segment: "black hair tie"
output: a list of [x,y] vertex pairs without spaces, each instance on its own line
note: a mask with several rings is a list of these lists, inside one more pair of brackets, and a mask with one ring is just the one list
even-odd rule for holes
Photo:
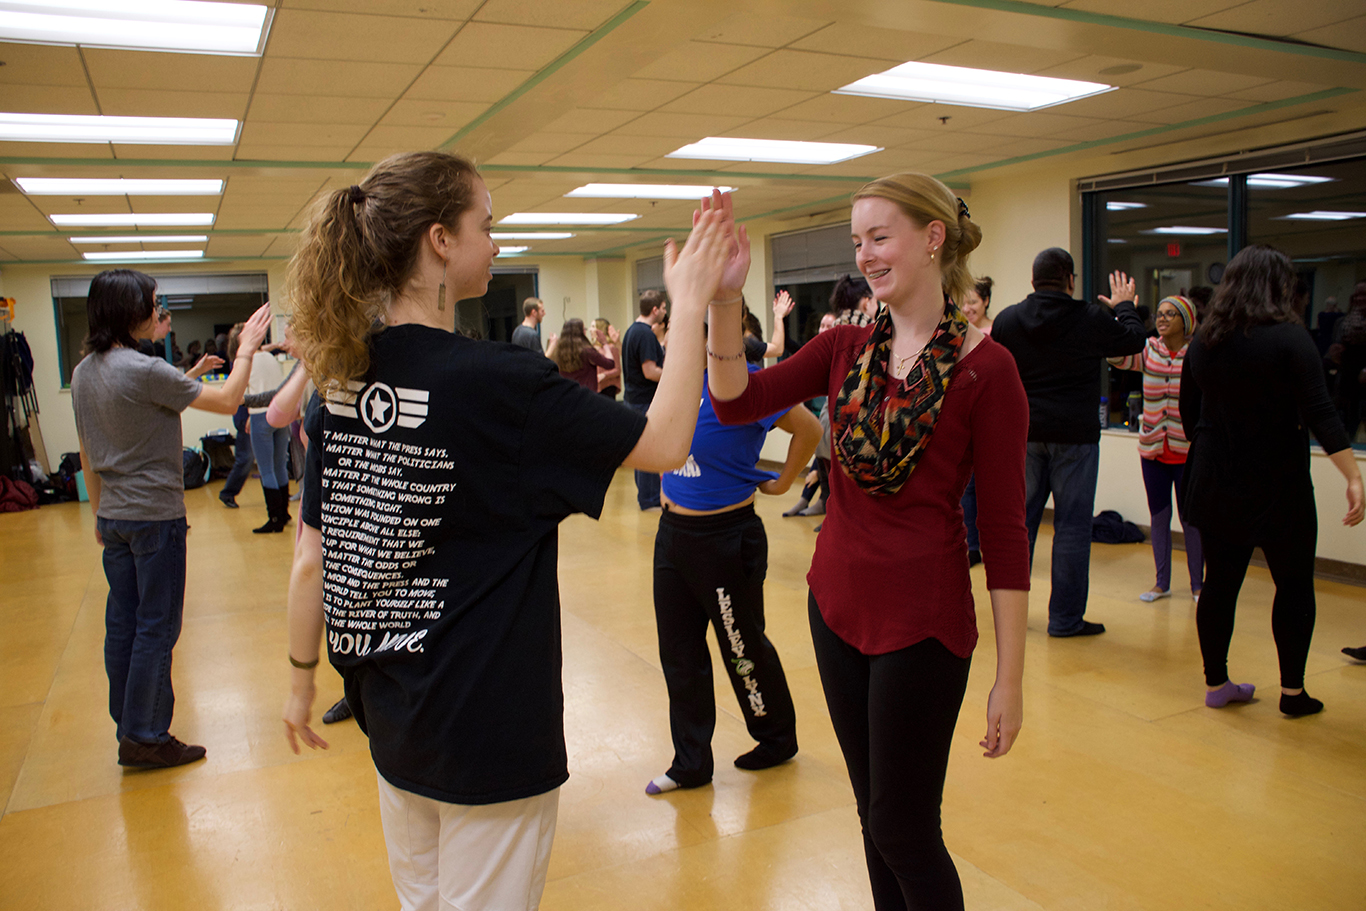
[[354,205],[359,205],[363,203],[367,197],[365,191],[358,185],[352,185],[349,189],[349,201]]
[[969,208],[962,198],[957,198],[958,202],[958,213],[960,217],[970,218]]

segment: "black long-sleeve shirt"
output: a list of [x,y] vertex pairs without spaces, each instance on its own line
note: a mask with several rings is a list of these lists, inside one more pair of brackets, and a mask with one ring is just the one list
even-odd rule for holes
[[1075,299],[1062,291],[1036,291],[995,318],[991,336],[1013,354],[1030,404],[1029,442],[1097,443],[1100,435],[1099,405],[1103,359],[1142,352],[1146,342],[1146,330],[1131,302],[1117,302],[1112,311],[1102,305]]

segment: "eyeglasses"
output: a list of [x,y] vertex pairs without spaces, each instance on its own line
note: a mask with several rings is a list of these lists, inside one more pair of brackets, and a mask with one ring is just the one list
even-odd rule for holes
[[1163,319],[1170,320],[1179,318],[1179,313],[1175,312],[1162,311],[1158,311],[1156,315],[1155,319]]

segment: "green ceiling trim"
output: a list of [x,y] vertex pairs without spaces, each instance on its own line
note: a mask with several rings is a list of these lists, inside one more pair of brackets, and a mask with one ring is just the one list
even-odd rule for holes
[[850,183],[865,183],[876,178],[868,176],[854,176],[751,172],[708,170],[691,170],[632,168],[618,168],[484,164],[479,167],[480,173],[529,173],[567,174],[584,173],[618,176],[717,178],[735,178],[816,183],[823,182]]
[[1042,6],[1020,0],[932,0],[940,3],[984,9],[1143,32],[1165,36],[1224,44],[1258,50],[1319,58],[1358,64],[1366,63],[1366,54],[1334,48],[1323,47],[1204,28],[1156,22],[1066,8]]
[[[1107,138],[1077,143],[1052,150],[1004,159],[976,166],[949,171],[935,175],[940,181],[1002,167],[1164,134],[1179,130],[1207,125],[1293,106],[1331,99],[1358,92],[1360,90],[1348,88],[1335,88],[1278,101],[1253,105],[1249,107],[1169,125],[1164,125]],[[956,0],[938,0],[938,2],[956,2]]]
[[647,0],[636,0],[597,29],[590,33],[559,57],[534,74],[514,90],[458,131],[437,148],[443,150],[450,148],[582,54],[648,5]]

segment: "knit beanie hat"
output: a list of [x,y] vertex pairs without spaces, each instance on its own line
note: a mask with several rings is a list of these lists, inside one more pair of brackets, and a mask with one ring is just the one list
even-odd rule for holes
[[1196,322],[1196,313],[1193,303],[1187,298],[1183,296],[1168,296],[1158,303],[1158,307],[1165,303],[1169,303],[1177,309],[1183,322],[1186,335],[1191,335]]

